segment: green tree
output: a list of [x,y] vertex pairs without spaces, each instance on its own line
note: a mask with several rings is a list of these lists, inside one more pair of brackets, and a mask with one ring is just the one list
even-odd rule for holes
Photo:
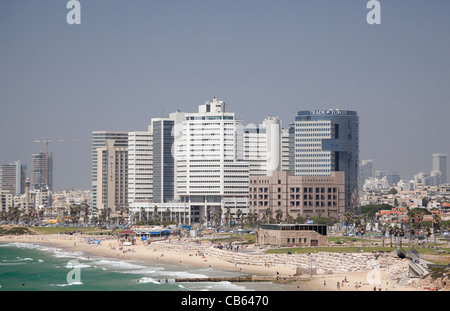
[[425,209],[428,205],[428,202],[431,200],[427,197],[423,197],[422,200],[422,205]]
[[379,211],[384,210],[390,210],[394,207],[392,205],[386,204],[370,204],[361,207],[361,215],[369,219],[373,219]]
[[392,188],[389,190],[389,194],[396,195],[398,192],[396,188]]

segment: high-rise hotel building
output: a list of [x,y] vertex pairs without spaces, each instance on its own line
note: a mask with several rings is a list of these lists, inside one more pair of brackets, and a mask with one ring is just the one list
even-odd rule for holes
[[189,205],[191,212],[191,221],[198,221],[203,220],[213,214],[221,214],[229,210],[231,215],[235,215],[239,209],[245,215],[248,211],[249,165],[244,160],[244,131],[243,121],[236,119],[235,113],[227,112],[225,102],[215,99],[200,106],[197,113],[185,113],[181,126],[181,132],[175,143],[176,168],[177,184],[176,192],[181,201]]
[[107,212],[109,208],[113,214],[128,205],[128,177],[128,132],[104,131],[94,131],[92,134],[92,190],[93,208],[98,211],[103,212]]
[[299,111],[295,119],[294,147],[295,161],[295,170],[294,174],[298,176],[331,176],[332,172],[337,171],[341,171],[345,172],[345,210],[357,208],[358,192],[359,138],[358,119],[357,112],[338,109],[325,109],[319,110]]
[[129,132],[128,137],[128,200],[129,204],[136,202],[152,202],[153,198],[153,138],[150,125],[148,131],[141,131]]

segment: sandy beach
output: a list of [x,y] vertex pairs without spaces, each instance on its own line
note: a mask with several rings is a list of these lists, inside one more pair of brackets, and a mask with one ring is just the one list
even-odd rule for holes
[[[32,243],[43,245],[49,245],[72,251],[80,251],[89,254],[112,258],[131,259],[155,262],[160,261],[176,264],[185,265],[207,266],[215,269],[229,271],[239,271],[246,274],[257,276],[267,276],[278,277],[281,282],[285,278],[292,278],[296,272],[296,268],[290,265],[268,264],[259,265],[231,262],[210,255],[212,245],[205,243],[199,243],[188,238],[184,239],[167,240],[162,242],[155,242],[148,245],[140,241],[133,245],[122,246],[116,237],[103,236],[99,237],[93,237],[85,235],[56,235],[3,236],[0,237],[0,243],[9,243],[13,242]],[[321,274],[309,276],[303,275],[295,282],[286,282],[286,290],[296,290],[301,287],[309,290],[326,291],[371,291],[375,290],[390,291],[412,291],[423,290],[422,288],[410,286],[400,286],[385,270],[381,269],[377,273],[378,282],[376,285],[368,283],[368,276],[371,271],[354,271],[342,273]],[[101,243],[90,243],[88,239],[101,239]],[[237,254],[242,251],[228,250]],[[181,251],[181,245],[183,250],[192,249],[191,251]]]

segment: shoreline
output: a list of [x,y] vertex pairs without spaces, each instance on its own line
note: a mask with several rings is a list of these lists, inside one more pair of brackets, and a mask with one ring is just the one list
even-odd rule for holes
[[[116,237],[100,236],[101,244],[89,244],[87,240],[92,238],[85,235],[66,235],[54,234],[47,235],[0,236],[0,243],[31,243],[41,245],[48,245],[71,251],[79,251],[91,256],[98,256],[123,260],[136,260],[155,263],[160,262],[170,264],[203,267],[208,267],[222,271],[230,271],[254,276],[271,277],[276,283],[277,290],[300,291],[374,291],[374,284],[368,284],[368,276],[371,271],[334,272],[330,274],[320,274],[309,276],[302,275],[293,280],[296,269],[291,265],[256,265],[237,262],[233,263],[210,255],[211,245],[203,243],[196,243],[188,239],[174,241],[152,242],[149,246],[140,241],[135,245],[121,246]],[[382,291],[424,291],[424,289],[408,286],[402,286],[396,283],[385,270],[381,269],[377,275]],[[261,290],[270,290],[270,283],[260,287],[255,281],[255,288],[265,287]],[[192,252],[180,251],[180,247],[187,248],[192,248]],[[238,256],[240,251],[230,251],[233,255]],[[278,275],[280,282],[275,281]],[[375,290],[379,290],[377,284]]]

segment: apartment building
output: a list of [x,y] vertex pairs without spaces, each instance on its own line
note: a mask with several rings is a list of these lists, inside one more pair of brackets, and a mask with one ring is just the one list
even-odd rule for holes
[[25,182],[27,175],[27,166],[23,164],[18,160],[13,163],[0,166],[0,189],[7,191],[14,195],[20,195],[25,193]]

